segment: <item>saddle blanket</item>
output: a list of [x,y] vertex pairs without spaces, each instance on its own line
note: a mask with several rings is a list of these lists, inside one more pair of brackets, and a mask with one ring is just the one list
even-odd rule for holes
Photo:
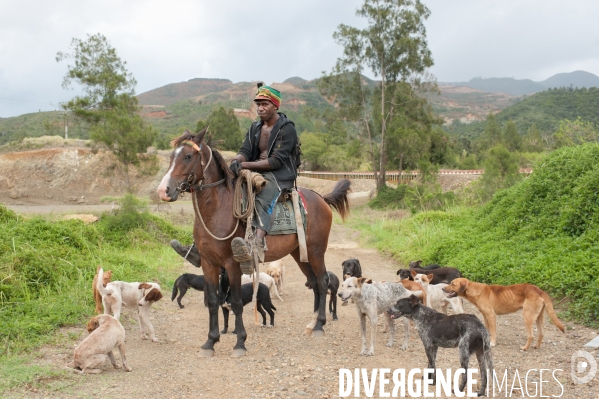
[[[281,235],[297,233],[297,228],[292,201],[289,200],[285,202],[277,202],[273,212],[274,218],[271,227],[270,235]],[[299,203],[300,211],[305,232],[307,232],[307,220],[303,201],[300,194]]]

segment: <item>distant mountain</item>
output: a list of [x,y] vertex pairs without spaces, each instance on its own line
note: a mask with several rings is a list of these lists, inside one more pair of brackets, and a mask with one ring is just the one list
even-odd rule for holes
[[529,79],[499,78],[474,78],[467,82],[451,82],[450,85],[455,86],[464,86],[491,93],[504,93],[516,96],[527,95],[537,93],[549,88],[556,88],[565,87],[582,88],[599,87],[599,77],[591,73],[583,71],[575,71],[568,73],[559,73],[541,82],[535,82]]
[[576,71],[569,73],[559,73],[539,83],[545,88],[554,88],[567,87],[580,88],[584,87],[588,88],[593,87],[599,87],[599,77],[591,73],[584,71]]

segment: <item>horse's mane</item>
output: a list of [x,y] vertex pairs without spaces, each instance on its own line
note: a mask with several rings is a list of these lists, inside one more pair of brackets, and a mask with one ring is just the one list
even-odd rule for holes
[[[233,186],[232,182],[233,176],[228,165],[218,150],[209,147],[212,152],[213,157],[219,166],[222,171],[224,175],[225,180],[225,184],[229,189]],[[192,133],[187,129],[182,135],[177,138],[173,139],[170,144],[174,148],[178,147],[182,143],[186,141],[194,139],[196,135]]]

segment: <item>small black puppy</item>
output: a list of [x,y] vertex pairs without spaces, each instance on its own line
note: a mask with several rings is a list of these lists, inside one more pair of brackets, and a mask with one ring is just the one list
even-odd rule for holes
[[[490,336],[487,330],[477,317],[471,314],[459,314],[449,316],[422,305],[418,297],[412,295],[408,298],[401,299],[386,312],[394,319],[404,316],[414,321],[423,344],[428,360],[427,368],[435,370],[435,364],[438,348],[459,348],[460,368],[468,369],[469,358],[474,352],[477,357],[481,382],[478,396],[484,396],[487,385],[487,370],[489,370],[489,375],[493,375],[493,364],[490,341]],[[467,376],[463,375],[458,389],[463,392],[467,381]],[[435,385],[435,372],[431,373],[432,384]]]
[[411,269],[416,268],[424,270],[431,270],[441,268],[441,266],[437,264],[430,264],[426,266],[421,266],[422,260],[417,260],[419,261],[411,261],[409,264],[409,268]]
[[[223,313],[224,329],[220,332],[223,334],[227,334],[228,326],[229,312],[231,309],[230,300],[231,302],[231,291],[228,276],[225,270],[221,268],[220,280],[220,289],[219,291],[221,307]],[[266,326],[266,314],[264,310],[270,315],[270,326],[274,328],[274,314],[273,310],[276,310],[271,301],[269,289],[266,285],[259,283],[256,300],[258,312],[262,315],[263,320],[262,325]],[[241,284],[241,297],[243,305],[244,306],[252,302],[253,292],[253,283]],[[236,334],[235,330],[231,333]]]
[[343,280],[345,281],[347,277],[355,277],[359,278],[362,277],[362,269],[359,260],[354,258],[343,261],[342,263],[343,275]]
[[185,273],[178,277],[174,284],[172,294],[171,301],[173,301],[177,295],[180,290],[177,302],[180,308],[184,308],[185,307],[181,304],[181,300],[187,291],[190,287],[200,291],[204,290],[205,281],[203,275],[197,275],[189,273]]
[[[337,309],[337,294],[339,287],[340,282],[337,276],[333,272],[327,271],[325,278],[327,280],[328,290],[328,295],[330,296],[329,305],[329,311],[333,316],[333,320],[338,320],[336,309]],[[304,285],[310,289],[313,289],[308,281]]]
[[401,269],[398,270],[396,274],[400,276],[400,280],[408,279],[413,281],[412,271],[418,274],[433,274],[433,279],[430,283],[434,285],[441,283],[446,283],[448,284],[456,278],[462,277],[461,273],[458,269],[451,267],[442,267],[437,269],[427,270],[419,268]]

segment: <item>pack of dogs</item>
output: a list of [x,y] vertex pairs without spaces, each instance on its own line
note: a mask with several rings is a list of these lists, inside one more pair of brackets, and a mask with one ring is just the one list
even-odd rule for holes
[[[508,286],[489,285],[469,280],[457,269],[436,264],[422,265],[422,261],[409,262],[409,267],[396,270],[400,280],[394,282],[374,281],[364,276],[359,259],[351,258],[342,263],[342,282],[332,271],[327,271],[325,278],[328,287],[329,307],[333,320],[337,320],[337,296],[342,300],[342,307],[353,302],[358,314],[362,344],[359,355],[374,356],[378,318],[382,315],[385,321],[383,332],[389,331],[388,348],[393,345],[395,332],[394,319],[404,318],[404,341],[401,349],[406,350],[409,344],[410,322],[414,325],[423,344],[428,363],[427,368],[434,369],[438,348],[458,348],[460,368],[467,368],[471,355],[476,354],[481,375],[478,396],[484,396],[487,384],[487,372],[493,372],[492,348],[497,344],[497,315],[505,315],[521,310],[527,335],[527,341],[520,349],[526,352],[534,341],[533,324],[537,327],[538,336],[533,348],[540,348],[543,338],[544,310],[559,330],[564,332],[565,328],[556,315],[549,295],[532,284],[516,284]],[[136,310],[142,338],[158,341],[148,314],[152,304],[163,297],[158,283],[111,281],[114,272],[97,267],[92,286],[97,316],[91,318],[86,327],[90,334],[76,347],[71,367],[80,373],[101,373],[103,364],[108,358],[113,367],[131,371],[127,363],[125,348],[125,330],[119,320],[123,307]],[[275,307],[272,302],[273,297],[282,300],[285,267],[281,261],[273,261],[264,273],[242,276],[241,299],[244,306],[255,301],[256,310],[262,315],[262,326],[274,327]],[[176,300],[180,309],[184,308],[182,300],[189,288],[204,291],[204,276],[184,272],[173,284],[171,301]],[[228,318],[231,307],[231,294],[227,273],[221,268],[219,296],[224,322],[223,334],[228,333]],[[474,314],[465,314],[462,298],[476,307],[483,316],[483,323]],[[112,351],[115,347],[119,350],[122,366],[118,365]],[[464,375],[458,387],[462,392],[467,382]],[[370,322],[370,340],[366,335],[367,317]],[[315,289],[306,281],[305,287]],[[267,325],[267,312],[271,321]],[[434,381],[434,372],[430,377]]]

